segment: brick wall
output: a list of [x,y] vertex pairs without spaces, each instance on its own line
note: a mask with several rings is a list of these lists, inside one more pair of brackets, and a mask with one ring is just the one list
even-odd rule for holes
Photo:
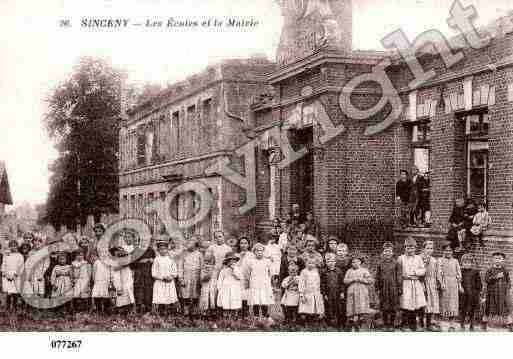
[[[452,93],[463,93],[463,81],[465,76],[471,75],[474,90],[484,84],[495,86],[496,94],[496,104],[488,108],[490,116],[489,145],[489,157],[490,165],[488,179],[488,193],[489,211],[493,219],[493,229],[507,231],[513,228],[512,206],[513,202],[512,172],[513,156],[511,129],[511,116],[512,103],[507,101],[507,85],[512,82],[510,67],[500,68],[494,73],[482,66],[502,60],[513,53],[513,33],[502,38],[494,39],[490,45],[480,50],[464,49],[464,60],[447,70],[440,57],[428,55],[421,58],[421,62],[425,70],[434,69],[437,75],[433,80],[440,82],[418,89],[418,103],[423,103],[427,99],[440,100],[441,88],[445,98]],[[433,229],[446,232],[448,219],[453,208],[454,200],[458,197],[465,197],[467,192],[467,174],[465,132],[465,124],[463,119],[458,119],[454,113],[446,114],[443,104],[437,108],[435,117],[431,119],[431,198]],[[408,148],[408,142],[411,137],[410,128],[396,130],[396,136],[400,141],[396,146],[396,171],[401,168],[409,169],[413,165],[412,148]],[[389,73],[397,88],[404,89],[412,78],[411,72],[404,66],[390,68]],[[408,106],[408,91],[403,91],[402,96],[404,103]],[[456,77],[448,81],[442,80],[451,76]]]
[[[513,227],[513,182],[512,103],[507,101],[507,87],[512,81],[513,72],[508,67],[499,69],[495,74],[481,66],[491,62],[499,61],[512,53],[512,36],[494,40],[487,48],[480,50],[465,50],[465,59],[448,71],[439,56],[426,55],[420,59],[425,70],[433,69],[437,72],[436,82],[418,89],[418,103],[424,103],[429,100],[437,100],[438,104],[435,114],[431,121],[430,165],[431,175],[431,198],[433,230],[445,238],[447,223],[456,198],[465,196],[467,191],[467,176],[465,122],[453,113],[446,114],[444,103],[440,103],[441,93],[446,97],[453,93],[463,93],[463,78],[473,73],[473,85],[475,89],[484,84],[496,85],[496,104],[488,109],[491,115],[489,142],[489,157],[491,165],[488,177],[489,211],[493,218],[493,228],[503,240],[489,242],[498,248],[507,247],[508,233]],[[333,118],[344,121],[347,131],[327,146],[323,159],[316,158],[314,162],[314,187],[315,193],[314,206],[317,219],[325,232],[336,233],[356,247],[360,247],[375,255],[381,251],[380,245],[384,240],[392,238],[392,226],[394,219],[394,186],[401,169],[411,170],[413,163],[413,149],[411,145],[411,127],[397,124],[384,133],[369,140],[362,136],[363,124],[343,118],[337,111],[336,95],[327,92],[319,98],[326,103]],[[316,99],[301,99],[300,92],[304,86],[311,86],[314,91],[330,85],[342,86],[346,81],[359,73],[369,71],[371,66],[362,64],[324,64],[282,81],[276,85],[276,93],[280,94],[278,103],[286,103],[291,100],[300,101],[311,101]],[[404,105],[408,107],[408,91],[404,89],[412,78],[411,72],[404,65],[394,65],[388,71],[393,81],[400,90]],[[290,189],[295,184],[294,169],[286,169],[281,172],[281,207],[288,211],[296,193]],[[296,103],[256,113],[255,126],[264,126],[275,121],[277,113],[283,120],[297,104]],[[360,88],[360,94],[353,96],[353,104],[363,108],[371,106],[377,100],[375,88]],[[263,198],[268,185],[264,179],[260,190]],[[258,220],[266,214],[263,208],[259,213]],[[452,77],[449,81],[442,79]]]
[[[323,233],[336,234],[354,247],[371,252],[392,237],[393,218],[390,214],[394,206],[394,160],[394,133],[404,131],[400,128],[392,129],[372,138],[366,137],[363,133],[367,125],[381,121],[390,109],[389,108],[367,121],[358,122],[344,117],[338,102],[338,92],[326,92],[319,96],[302,100],[307,104],[320,100],[335,125],[344,124],[346,131],[326,145],[323,155],[316,152],[314,156],[314,213]],[[369,65],[341,64],[330,64],[314,68],[280,83],[276,92],[282,95],[279,102],[284,103],[296,99],[301,101],[301,89],[310,85],[314,91],[330,85],[342,86],[349,77],[369,70]],[[302,193],[294,187],[299,174],[294,165],[280,171],[281,190],[278,196],[282,215],[288,212],[292,203],[298,202],[297,196]],[[376,85],[359,89],[360,93],[352,98],[353,104],[360,108],[367,108],[372,106],[379,100]],[[277,116],[271,116],[269,110],[256,113],[255,126],[264,126],[273,122]],[[274,115],[279,114],[284,121],[297,106],[295,102],[274,110]],[[257,178],[259,197],[267,200],[268,178]],[[266,209],[257,208],[258,220],[266,214]],[[315,127],[314,138],[323,135]],[[267,206],[267,201],[262,200],[259,205]]]
[[513,229],[513,102],[508,102],[507,95],[507,85],[513,83],[513,68],[497,71],[493,80],[496,87],[496,96],[497,104],[491,110],[490,136],[489,145],[489,154],[492,165],[489,171],[489,186],[490,190],[489,199],[489,212],[493,220],[493,228],[499,230],[509,230]]

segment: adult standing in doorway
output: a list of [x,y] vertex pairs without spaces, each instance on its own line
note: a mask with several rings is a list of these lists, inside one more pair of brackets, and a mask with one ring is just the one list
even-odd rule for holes
[[418,224],[419,200],[419,193],[418,186],[420,182],[420,176],[418,168],[415,165],[412,170],[411,187],[410,195],[409,200],[409,206],[410,216],[409,218],[410,224],[415,226]]
[[399,206],[399,223],[402,228],[408,227],[409,222],[409,203],[411,188],[411,183],[408,178],[408,172],[405,170],[401,170],[400,174],[400,178],[396,185],[396,200]]

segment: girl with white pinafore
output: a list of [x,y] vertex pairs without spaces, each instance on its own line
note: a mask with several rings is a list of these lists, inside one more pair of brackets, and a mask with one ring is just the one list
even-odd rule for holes
[[268,317],[268,306],[274,303],[274,297],[271,282],[271,264],[269,260],[263,257],[265,248],[261,243],[256,243],[253,249],[255,256],[247,265],[245,279],[246,277],[246,288],[249,289],[248,296],[248,304],[253,307],[253,314],[256,316]]

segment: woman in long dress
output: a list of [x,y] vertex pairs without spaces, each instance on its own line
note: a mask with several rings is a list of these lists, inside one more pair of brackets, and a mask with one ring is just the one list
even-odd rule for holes
[[443,316],[449,320],[449,331],[455,331],[456,320],[459,315],[459,294],[461,286],[461,280],[462,276],[460,266],[458,260],[453,257],[453,249],[448,245],[444,247],[444,257],[440,259],[441,283],[442,290],[441,299],[441,311]]

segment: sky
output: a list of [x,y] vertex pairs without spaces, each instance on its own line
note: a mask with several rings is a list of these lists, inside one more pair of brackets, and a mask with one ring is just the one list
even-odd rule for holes
[[[0,0],[0,135],[0,160],[5,160],[15,204],[26,202],[36,204],[45,202],[48,193],[49,163],[58,156],[42,125],[43,116],[46,111],[45,100],[56,85],[66,79],[81,56],[90,55],[105,58],[113,65],[128,70],[129,82],[137,84],[148,82],[164,85],[181,79],[225,58],[242,58],[264,53],[269,59],[274,59],[281,31],[282,20],[276,0],[49,0],[42,1],[16,0]],[[358,49],[381,49],[380,39],[400,27],[412,39],[424,31],[435,28],[448,35],[456,34],[445,24],[453,0],[353,0],[353,27],[354,47]],[[260,22],[257,27],[242,29],[183,29],[132,27],[128,29],[93,30],[80,27],[81,18],[127,18],[134,23],[148,20],[189,19],[228,18],[254,19]],[[476,24],[485,24],[513,9],[512,0],[462,0],[463,5],[475,5],[479,16]],[[60,27],[60,20],[69,20],[72,27]]]

